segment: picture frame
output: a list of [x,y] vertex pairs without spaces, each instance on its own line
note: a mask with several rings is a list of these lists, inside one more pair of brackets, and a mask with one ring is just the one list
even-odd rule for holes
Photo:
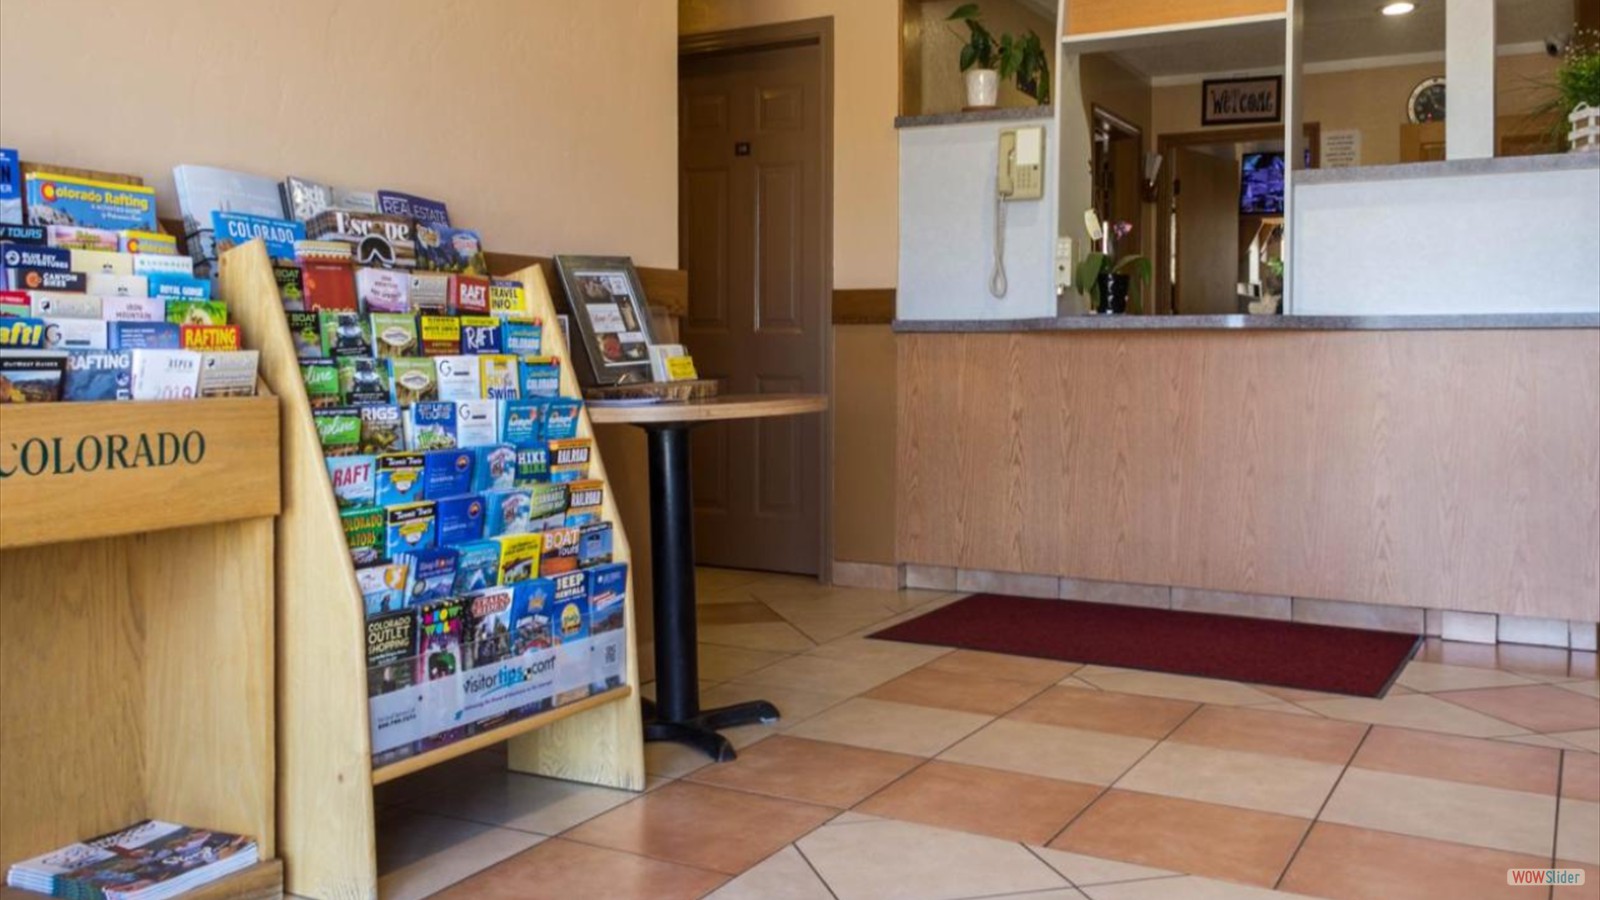
[[1202,82],[1202,126],[1242,124],[1267,124],[1280,122],[1282,118],[1283,79],[1281,75],[1217,79],[1207,79]]
[[654,341],[648,303],[631,257],[560,255],[554,261],[564,292],[575,374],[592,387],[651,382],[649,347]]

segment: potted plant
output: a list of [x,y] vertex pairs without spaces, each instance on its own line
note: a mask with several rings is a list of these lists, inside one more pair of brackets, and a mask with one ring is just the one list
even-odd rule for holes
[[1001,78],[1013,79],[1019,91],[1033,98],[1041,105],[1049,104],[1050,95],[1050,76],[1048,58],[1040,38],[1031,30],[1024,36],[1002,34],[998,38],[980,22],[978,3],[967,3],[957,8],[947,17],[947,21],[964,21],[969,31],[960,50],[960,70],[965,73],[968,108],[991,108],[997,105],[999,86]]
[[1600,34],[1592,30],[1581,29],[1575,31],[1562,51],[1554,82],[1547,85],[1555,95],[1537,110],[1536,114],[1555,115],[1554,137],[1564,137],[1572,152],[1600,150]]
[[1142,292],[1153,276],[1153,266],[1150,260],[1142,255],[1130,254],[1119,257],[1114,252],[1114,242],[1132,231],[1131,223],[1119,220],[1103,227],[1092,210],[1084,214],[1090,236],[1101,243],[1100,249],[1089,253],[1076,267],[1075,278],[1077,289],[1089,299],[1091,312],[1098,314],[1122,314],[1131,311],[1137,314],[1142,313]]

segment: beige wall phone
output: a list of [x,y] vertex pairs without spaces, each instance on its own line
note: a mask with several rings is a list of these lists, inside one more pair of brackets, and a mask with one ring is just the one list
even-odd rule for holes
[[990,284],[991,295],[1001,299],[1006,295],[1008,286],[1004,265],[1005,202],[1021,200],[1040,200],[1043,195],[1043,127],[1029,127],[1003,130],[999,133],[997,169],[994,250],[994,266]]

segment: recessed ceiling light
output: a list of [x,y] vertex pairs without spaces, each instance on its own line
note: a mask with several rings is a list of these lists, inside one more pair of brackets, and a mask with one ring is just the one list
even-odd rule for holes
[[1393,2],[1385,4],[1380,10],[1383,15],[1388,16],[1398,16],[1408,14],[1415,10],[1415,3],[1404,0],[1399,0],[1399,2]]

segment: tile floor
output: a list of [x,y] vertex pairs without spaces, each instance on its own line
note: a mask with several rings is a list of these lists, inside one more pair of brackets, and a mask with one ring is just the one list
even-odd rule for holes
[[[780,724],[733,729],[739,760],[718,766],[675,744],[648,744],[649,787],[642,795],[507,773],[502,748],[483,751],[378,789],[383,900],[488,898],[790,900],[955,900],[1002,897],[1012,900],[1243,900],[1301,896],[1336,898],[1600,898],[1600,694],[1595,653],[1428,642],[1382,701],[865,639],[865,634],[957,599],[961,594],[828,588],[802,578],[702,569],[700,580],[703,698],[708,706],[766,697],[786,713]],[[1507,867],[1584,867],[1588,885],[1550,890],[1506,886]]]

